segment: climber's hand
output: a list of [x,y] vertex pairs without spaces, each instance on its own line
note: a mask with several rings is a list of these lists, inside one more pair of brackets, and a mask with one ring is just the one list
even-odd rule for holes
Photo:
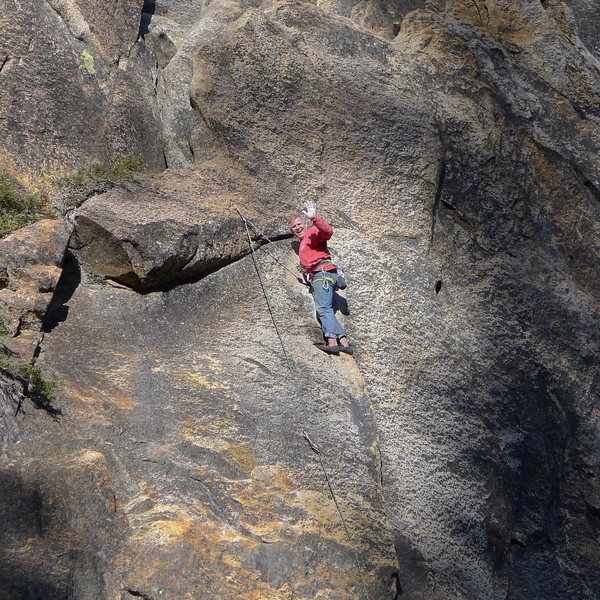
[[311,220],[315,219],[317,215],[316,208],[317,208],[315,203],[311,201],[306,201],[305,205],[307,209],[302,211],[302,212],[307,218]]

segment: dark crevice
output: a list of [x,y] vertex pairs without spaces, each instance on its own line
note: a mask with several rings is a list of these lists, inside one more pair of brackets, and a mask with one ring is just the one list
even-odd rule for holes
[[600,190],[583,172],[579,166],[565,157],[557,151],[543,144],[534,138],[530,138],[537,148],[546,155],[560,164],[570,165],[574,171],[583,186],[584,186],[589,190],[594,199],[600,202]]
[[443,206],[448,210],[458,212],[458,209],[448,201],[442,201]]
[[6,55],[2,60],[0,63],[0,74],[9,60],[10,58],[10,56],[9,55]]
[[586,507],[590,514],[597,518],[600,518],[600,507],[596,506],[593,505],[586,500],[585,501]]
[[391,574],[392,585],[392,589],[394,593],[392,600],[399,600],[403,592],[400,582],[399,573],[395,572]]
[[208,119],[207,117],[200,106],[194,98],[190,97],[190,104],[193,109],[198,112],[199,115],[204,123],[208,126],[209,126]]
[[[221,259],[217,259],[203,264],[202,268],[180,277],[167,280],[155,283],[152,280],[160,276],[160,272],[168,270],[165,266],[160,267],[155,273],[150,272],[145,280],[141,280],[135,273],[131,272],[122,277],[106,278],[125,286],[142,295],[158,292],[168,292],[182,285],[193,284],[216,272],[221,269],[241,260],[250,254],[250,249],[236,256]],[[289,233],[275,235],[269,239],[273,242],[289,239],[293,235]],[[264,241],[254,240],[257,245],[254,250],[268,243]]]
[[460,223],[461,223],[469,230],[475,235],[476,228],[459,209],[455,206],[446,201],[442,200],[441,204],[442,204],[445,209],[451,212],[456,214]]
[[596,200],[600,202],[600,191],[591,181],[587,180],[586,179],[583,183],[584,186],[589,189],[592,194]]
[[58,324],[65,321],[68,315],[68,306],[66,305],[81,282],[81,272],[79,264],[77,260],[70,250],[67,250],[60,279],[57,284],[55,291],[42,321],[41,331],[45,333],[52,331]]
[[44,337],[44,335],[42,332],[41,337],[35,348],[33,353],[32,360],[33,364],[35,364],[35,361],[39,358],[41,351],[41,345],[43,341]]
[[[477,0],[471,0],[477,11],[480,21],[483,26],[484,23],[483,17],[482,14],[481,9]],[[483,7],[486,12],[487,16],[487,21],[486,26],[489,25],[489,21],[490,17],[489,15],[489,11],[486,5],[485,1],[482,3]]]
[[478,237],[478,231],[476,226],[472,224],[462,212],[455,206],[446,201],[442,200],[441,203],[444,209],[448,211],[448,216],[453,218],[453,222],[462,227],[469,235],[473,243],[483,252],[488,254],[491,252],[490,248],[486,247]]
[[138,598],[142,598],[144,600],[152,600],[152,598],[148,595],[144,593],[134,589],[130,589],[128,588],[124,590],[124,591],[131,596]]
[[579,167],[573,164],[573,168],[577,176],[580,180],[583,186],[587,188],[595,199],[600,203],[600,191],[596,185],[586,177]]
[[376,447],[378,459],[379,479],[379,483],[381,487],[381,492],[383,495],[384,485],[384,470],[383,459],[381,449],[378,444]]
[[151,21],[156,9],[156,0],[145,0],[142,9],[138,37],[144,38],[149,32],[149,28]]
[[439,173],[436,192],[433,206],[432,215],[432,220],[430,242],[433,243],[435,227],[436,222],[442,197],[446,174],[446,167],[445,152],[443,158],[442,158],[440,171]]

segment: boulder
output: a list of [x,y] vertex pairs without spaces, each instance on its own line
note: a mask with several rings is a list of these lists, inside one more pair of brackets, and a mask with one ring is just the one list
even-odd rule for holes
[[[248,184],[249,175],[230,161],[220,160],[204,164],[193,173],[173,171],[154,178],[151,183],[118,187],[90,199],[77,211],[71,247],[77,259],[92,274],[113,280],[144,292],[203,276],[248,254],[250,250],[246,229],[238,211],[242,207],[246,217],[256,222],[267,237],[278,238],[289,235],[279,213],[279,220],[274,220],[269,203],[259,200]],[[251,237],[263,243],[255,229],[250,229]]]

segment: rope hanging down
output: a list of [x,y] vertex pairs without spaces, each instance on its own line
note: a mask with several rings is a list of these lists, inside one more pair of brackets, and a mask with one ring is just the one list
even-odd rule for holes
[[[348,541],[352,551],[358,571],[366,571],[365,566],[360,559],[358,554],[352,542],[350,532],[333,489],[333,487],[327,471],[320,451],[313,442],[306,431],[302,429],[301,434],[306,440],[313,451],[317,456],[327,483],[331,496],[334,502]],[[364,581],[361,580],[362,587],[366,595],[367,600],[371,600]]]
[[[323,473],[331,496],[334,502],[336,509],[345,532],[346,537],[353,554],[358,571],[366,572],[366,568],[364,564],[361,560],[353,544],[351,535],[335,493],[322,456],[320,451],[310,438],[306,430],[301,430],[301,435],[305,438],[313,452],[317,455]],[[257,229],[251,222],[246,219],[238,208],[235,208],[244,223],[253,261],[274,327],[278,337],[289,368],[293,372],[295,366],[287,352],[283,340],[279,331],[258,264],[255,256],[255,252],[248,226],[250,225],[258,235],[273,245],[275,243]],[[363,579],[361,579],[361,585],[366,596],[366,600],[372,600],[369,594]],[[291,273],[282,263],[273,257],[266,253],[271,259],[278,263],[286,270]]]
[[284,343],[275,319],[274,315],[258,264],[256,258],[254,248],[248,227],[248,222],[242,214],[240,210],[236,208],[237,211],[244,223],[254,265],[267,305],[269,312],[285,358],[289,369],[293,372],[293,364],[288,354]]
[[[268,237],[263,233],[248,219],[242,217],[244,220],[258,235],[260,237],[270,244],[275,245],[275,242]],[[295,273],[289,269],[280,261],[276,258],[272,256],[267,252],[263,250],[263,251],[268,258],[273,261],[279,265],[285,270],[292,275],[299,281],[301,281],[298,277],[298,273]],[[308,285],[307,283],[303,283],[303,285]],[[240,212],[238,209],[238,213]]]

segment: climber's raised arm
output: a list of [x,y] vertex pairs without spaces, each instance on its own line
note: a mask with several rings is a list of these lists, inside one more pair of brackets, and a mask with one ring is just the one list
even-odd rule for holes
[[319,240],[325,241],[331,238],[333,234],[333,228],[323,219],[317,215],[317,208],[315,203],[311,201],[307,201],[305,204],[306,209],[301,212],[318,228],[317,236]]

